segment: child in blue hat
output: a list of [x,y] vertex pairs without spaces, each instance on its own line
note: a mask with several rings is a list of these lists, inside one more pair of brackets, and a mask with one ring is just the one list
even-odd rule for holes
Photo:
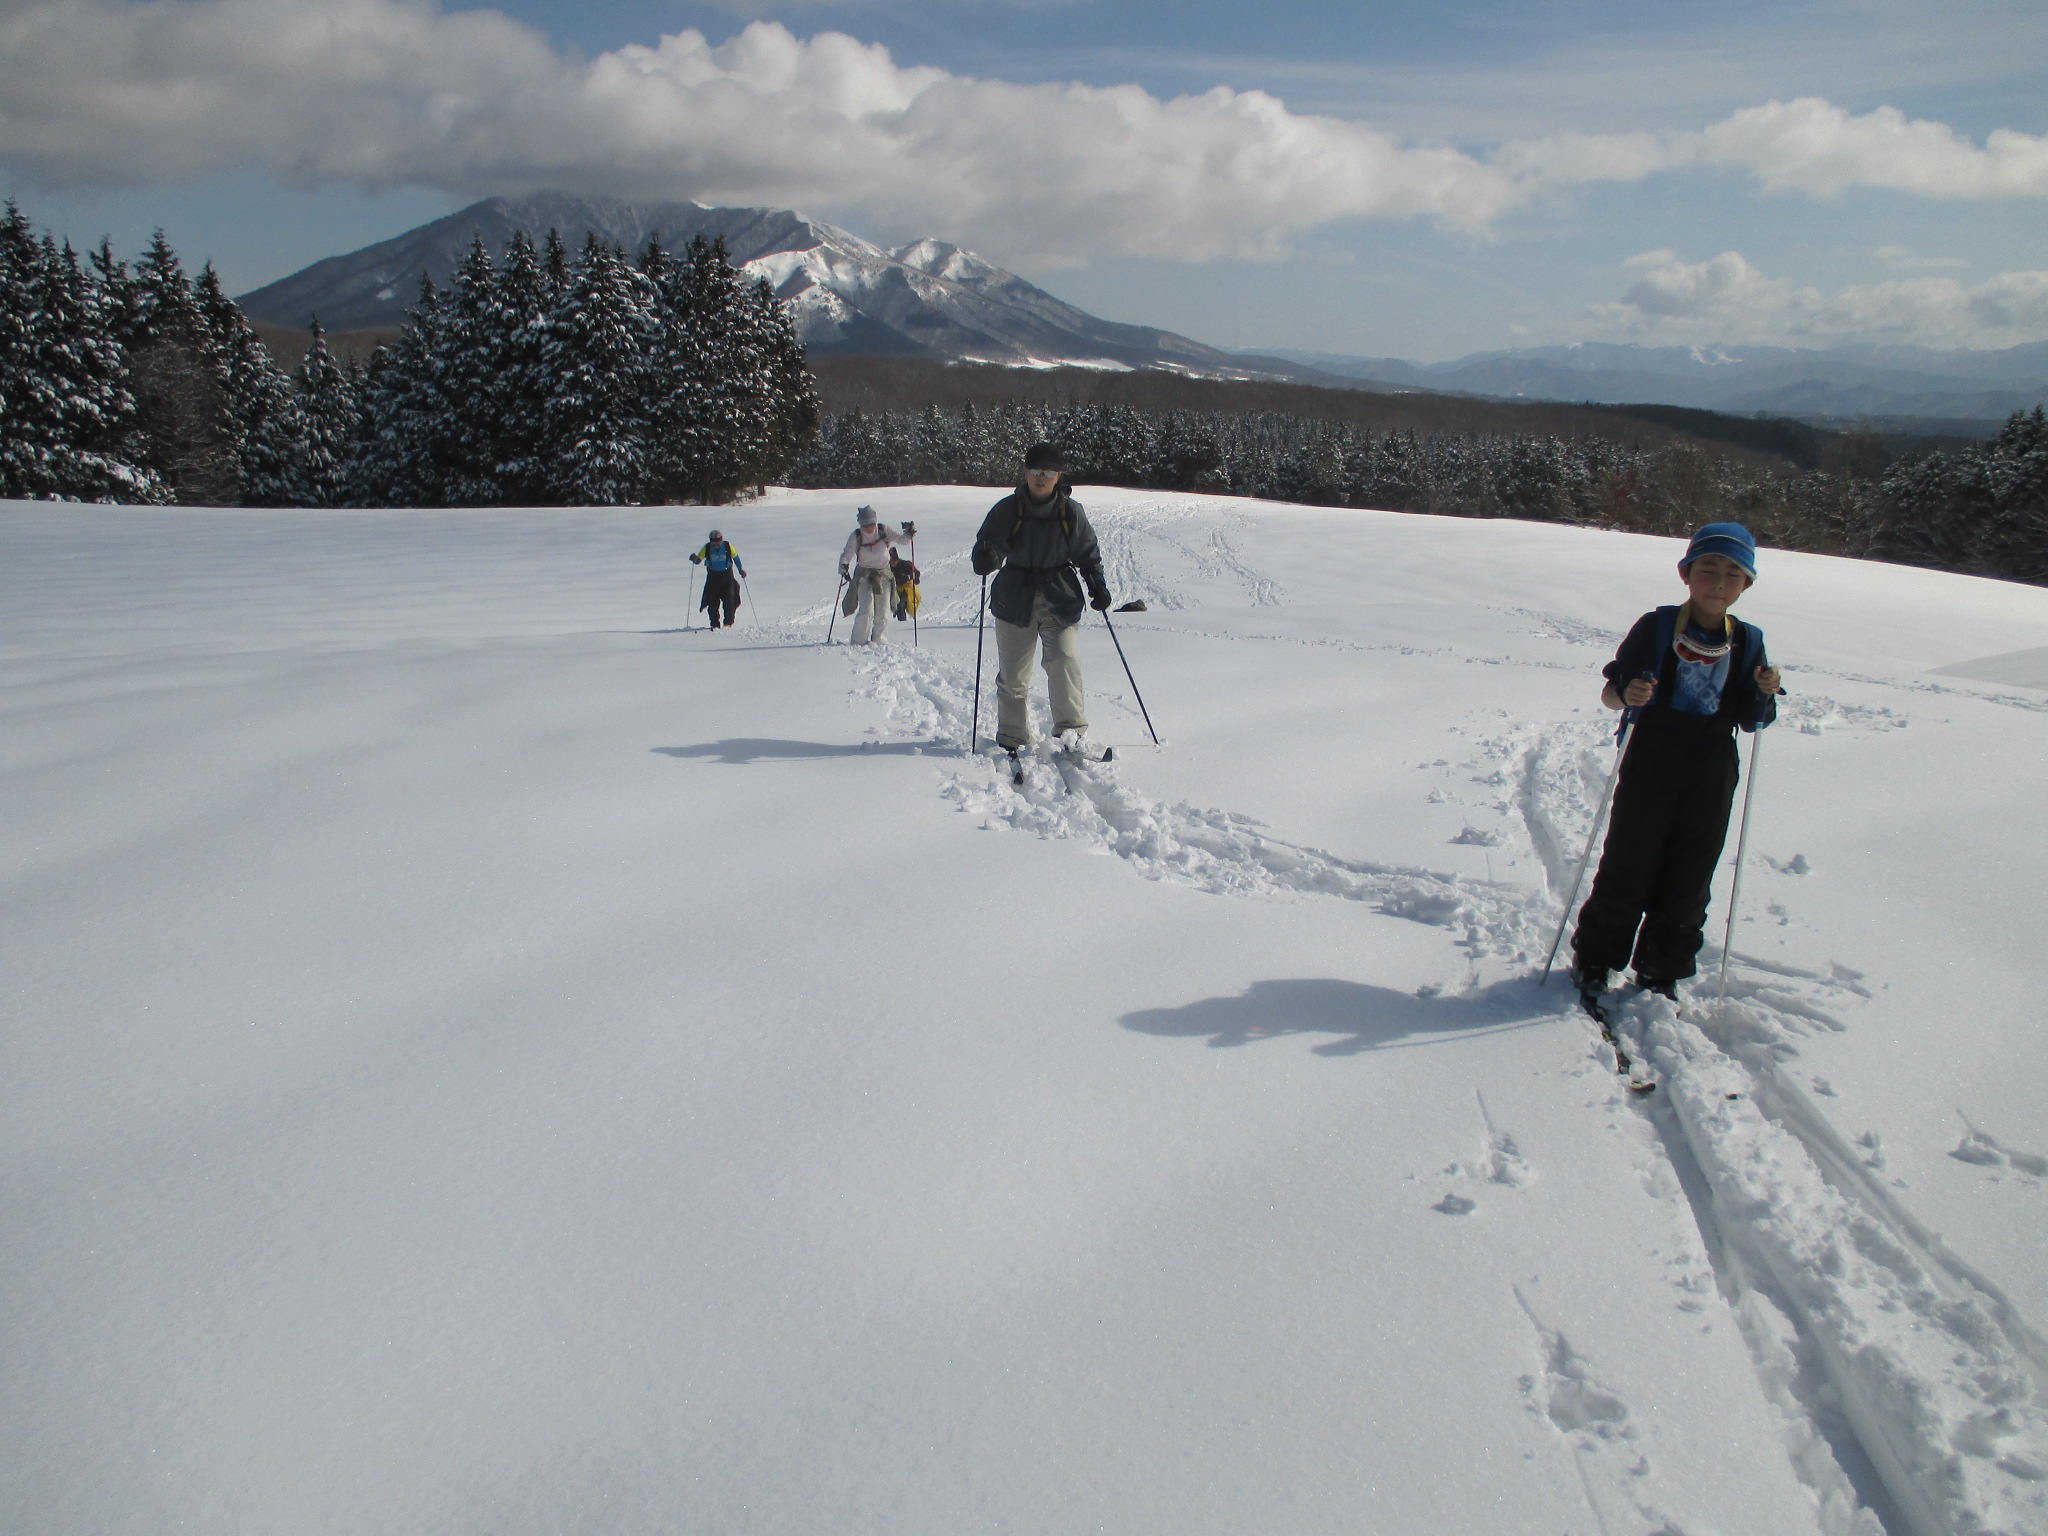
[[1715,867],[1723,847],[1739,772],[1735,730],[1754,731],[1774,721],[1781,674],[1768,661],[1762,632],[1728,612],[1758,573],[1755,540],[1739,522],[1707,524],[1694,535],[1677,569],[1689,592],[1686,602],[1647,613],[1635,623],[1604,670],[1603,705],[1634,714],[1598,871],[1573,936],[1573,978],[1586,1011],[1606,1023],[1604,999],[1612,973],[1633,963],[1637,985],[1675,999],[1677,984],[1695,974]]

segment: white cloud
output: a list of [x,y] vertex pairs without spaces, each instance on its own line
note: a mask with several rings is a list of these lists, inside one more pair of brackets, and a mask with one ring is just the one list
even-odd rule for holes
[[1962,258],[1941,256],[1920,256],[1908,247],[1895,243],[1874,248],[1872,254],[1886,266],[1902,270],[1924,270],[1965,267],[1968,263]]
[[1946,199],[1981,199],[2048,195],[2048,139],[2002,129],[1992,132],[1981,149],[1942,123],[1907,118],[1894,107],[1881,107],[1859,117],[1822,99],[1803,98],[1742,109],[1699,135],[1698,148],[1702,163],[1750,170],[1770,190],[1795,190],[1828,197],[1854,187],[1886,188]]
[[1106,252],[1192,260],[1283,255],[1295,235],[1345,217],[1428,218],[1480,230],[1524,196],[1507,173],[1453,150],[1410,146],[1350,122],[1292,114],[1273,96],[1220,89],[1164,101],[1134,86],[1020,85],[896,65],[885,49],[830,32],[802,41],[775,23],[755,23],[718,48],[694,30],[572,63],[537,33],[493,11],[443,13],[426,0],[51,0],[0,16],[0,155],[28,182],[49,186],[155,184],[257,165],[291,185],[422,186],[476,195],[560,186],[579,191],[789,205],[904,233],[942,233],[1011,259],[1049,265]]
[[0,157],[24,185],[58,188],[168,184],[256,167],[292,186],[423,187],[466,196],[561,187],[584,192],[795,206],[887,235],[943,234],[1006,261],[1043,268],[1106,254],[1193,261],[1285,256],[1305,233],[1342,220],[1425,218],[1478,234],[1548,190],[1596,181],[1632,181],[1690,166],[1746,169],[1768,187],[1823,194],[1870,185],[1946,197],[2048,196],[2048,140],[1999,131],[1979,147],[1945,127],[1883,109],[1858,117],[1813,98],[1746,109],[1700,132],[1567,134],[1510,143],[1489,157],[1409,142],[1349,120],[1293,112],[1271,94],[1220,88],[1164,100],[1138,87],[1009,83],[896,64],[885,49],[833,32],[801,40],[776,23],[757,22],[716,48],[695,30],[578,60],[560,55],[541,34],[493,10],[443,12],[433,0],[0,0]]
[[2048,196],[2048,138],[2000,129],[1990,134],[1981,148],[1942,123],[1907,118],[1894,108],[1880,107],[1859,117],[1816,97],[1744,108],[1703,130],[1586,135],[1567,133],[1506,143],[1492,157],[1493,162],[1530,183],[1558,185],[1600,181],[1638,181],[1655,174],[1695,167],[1747,171],[1767,189],[1829,197],[1854,188],[1888,189],[1943,199],[1974,200]]
[[2048,339],[2048,271],[2007,272],[1971,286],[1951,277],[1920,277],[1849,286],[1828,292],[1766,275],[1739,253],[1729,250],[1702,262],[1688,262],[1669,249],[1633,257],[1626,265],[1640,273],[1619,301],[1596,307],[1594,316],[1603,332],[1619,339],[1666,342],[1834,345],[1858,340],[1949,348],[1992,348]]

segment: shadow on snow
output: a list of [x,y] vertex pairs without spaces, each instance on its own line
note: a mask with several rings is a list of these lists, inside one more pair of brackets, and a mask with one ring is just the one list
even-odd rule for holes
[[1120,1024],[1136,1032],[1175,1037],[1207,1037],[1211,1047],[1239,1046],[1255,1040],[1310,1033],[1344,1036],[1313,1048],[1317,1055],[1346,1056],[1370,1050],[1433,1043],[1416,1037],[1489,1033],[1553,1022],[1559,1012],[1556,995],[1540,992],[1530,977],[1505,979],[1473,994],[1412,993],[1337,979],[1262,980],[1235,997],[1212,997],[1177,1007],[1140,1010],[1122,1016]]
[[705,759],[741,765],[767,761],[794,761],[830,758],[895,755],[902,756],[921,755],[927,744],[905,742],[833,744],[762,738],[731,738],[721,741],[689,746],[651,748],[652,752],[680,759]]

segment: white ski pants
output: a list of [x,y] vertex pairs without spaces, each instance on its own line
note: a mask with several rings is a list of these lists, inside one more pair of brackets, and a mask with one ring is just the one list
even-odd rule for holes
[[1041,647],[1055,732],[1086,729],[1088,723],[1078,645],[1079,624],[1061,623],[1042,594],[1035,597],[1030,625],[1015,625],[994,618],[999,666],[996,688],[998,708],[997,741],[1005,749],[1026,746],[1031,740],[1028,704],[1033,655]]
[[895,584],[891,571],[884,569],[857,567],[851,578],[856,590],[858,603],[851,640],[851,644],[862,645],[883,640],[895,597]]

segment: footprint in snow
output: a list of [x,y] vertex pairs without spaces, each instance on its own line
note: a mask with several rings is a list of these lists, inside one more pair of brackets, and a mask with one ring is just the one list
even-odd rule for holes
[[1580,1485],[1601,1531],[1646,1530],[1650,1536],[1682,1536],[1681,1528],[1650,1501],[1653,1467],[1629,1407],[1620,1394],[1597,1377],[1590,1362],[1573,1347],[1563,1332],[1544,1323],[1517,1286],[1513,1295],[1535,1329],[1538,1368],[1517,1378],[1527,1412],[1549,1426],[1571,1449]]
[[[1533,1173],[1511,1135],[1499,1129],[1493,1120],[1482,1095],[1474,1091],[1486,1138],[1478,1155],[1470,1162],[1450,1164],[1444,1171],[1445,1176],[1464,1186],[1490,1186],[1495,1188],[1518,1189],[1525,1187],[1533,1178]],[[1461,1217],[1477,1209],[1477,1201],[1453,1189],[1430,1208],[1443,1214]]]
[[2007,1167],[2034,1178],[2048,1177],[2048,1158],[2006,1147],[1991,1136],[1973,1126],[1968,1126],[1967,1133],[1949,1156],[1959,1161],[1988,1168]]

